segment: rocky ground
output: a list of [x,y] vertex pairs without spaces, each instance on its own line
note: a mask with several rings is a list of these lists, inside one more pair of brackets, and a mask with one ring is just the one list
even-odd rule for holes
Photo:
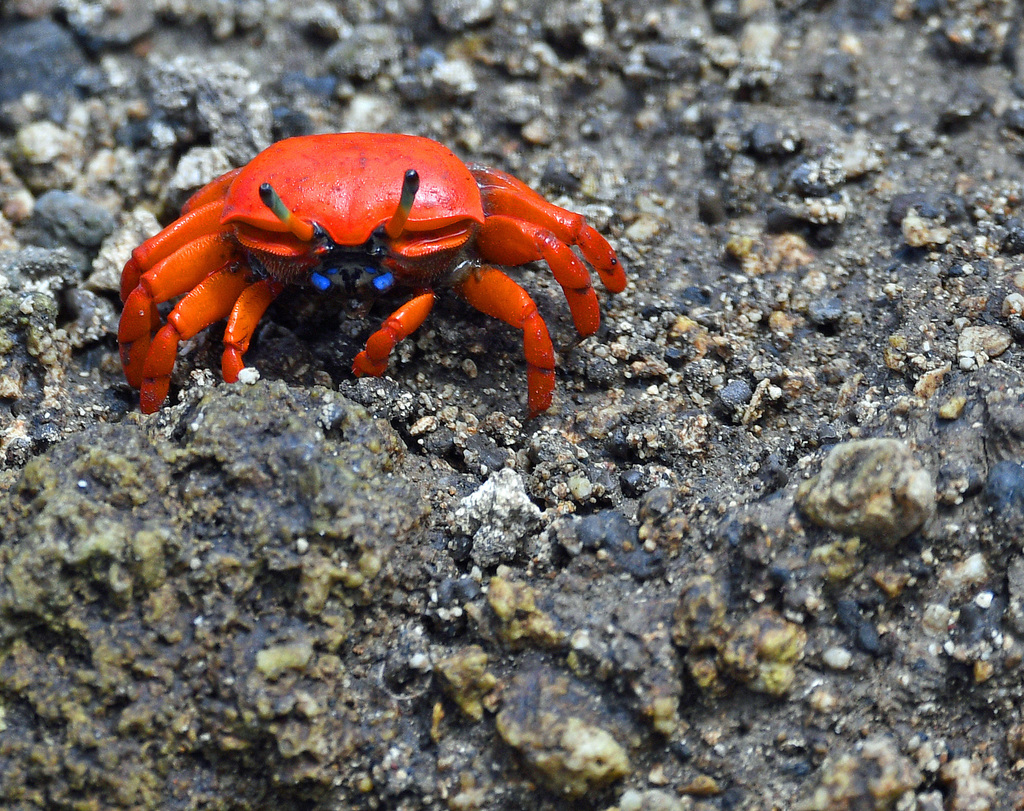
[[[4,808],[101,809],[904,809],[1024,809],[1024,419],[1021,356],[1024,337],[1024,82],[1018,70],[1021,6],[1011,0],[560,2],[469,0],[286,3],[273,0],[12,0],[0,8],[0,795]],[[560,350],[554,407],[529,421],[520,335],[444,294],[424,328],[397,349],[384,379],[354,379],[351,358],[400,299],[385,296],[369,308],[296,288],[274,303],[245,359],[262,380],[226,386],[219,378],[219,326],[183,345],[167,408],[147,418],[122,376],[115,340],[120,269],[133,247],[168,223],[192,191],[282,137],[346,129],[430,135],[468,160],[496,165],[585,216],[616,246],[630,281],[621,295],[601,295],[602,329],[578,345],[562,293],[543,264],[515,272],[536,299]]]

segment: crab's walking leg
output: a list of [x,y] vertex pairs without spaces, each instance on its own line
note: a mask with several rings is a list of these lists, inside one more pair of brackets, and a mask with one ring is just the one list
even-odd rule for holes
[[367,341],[366,348],[357,355],[353,364],[353,372],[358,376],[365,374],[379,377],[385,370],[388,358],[395,345],[421,326],[431,311],[435,298],[434,292],[426,292],[412,299],[397,310],[384,321],[382,325]]
[[118,330],[121,358],[126,378],[135,389],[141,386],[144,366],[150,349],[152,331],[159,318],[156,309],[156,304],[166,301],[193,288],[209,275],[230,262],[237,254],[236,248],[219,233],[204,235],[184,245],[158,263],[140,277],[137,285],[126,298]]
[[186,245],[204,236],[213,235],[224,230],[219,222],[223,209],[223,202],[218,200],[195,209],[170,225],[135,249],[122,271],[120,291],[122,302],[126,302],[128,297],[137,286],[142,275]]
[[542,259],[546,261],[565,295],[578,333],[585,337],[596,332],[600,324],[600,309],[596,294],[591,283],[590,273],[569,247],[551,231],[526,221],[494,214],[486,219],[478,234],[477,245],[484,260],[504,265],[519,265]]
[[493,267],[485,267],[471,274],[456,288],[471,306],[484,313],[507,323],[523,332],[524,352],[528,366],[528,411],[531,418],[550,408],[555,383],[554,378],[555,359],[553,346],[546,326],[529,294],[507,275]]
[[222,269],[207,277],[179,301],[169,315],[166,323],[154,337],[143,367],[140,400],[140,406],[143,413],[153,413],[159,409],[167,395],[179,342],[192,337],[215,322],[228,316],[240,296],[249,283],[246,274],[228,269]]
[[231,184],[244,167],[240,167],[227,172],[196,191],[184,204],[181,211],[181,216],[184,217],[192,212],[213,202],[223,203]]
[[283,283],[270,279],[264,279],[245,288],[239,296],[230,314],[224,335],[225,348],[222,357],[222,374],[225,381],[229,383],[236,382],[240,371],[244,367],[242,356],[247,350],[256,327],[268,307],[284,288]]
[[605,287],[612,293],[622,292],[626,285],[625,274],[615,252],[604,238],[578,214],[552,204],[515,177],[494,168],[473,164],[470,169],[480,188],[487,215],[504,215],[529,222],[550,230],[561,242],[578,246],[586,259],[598,272]]

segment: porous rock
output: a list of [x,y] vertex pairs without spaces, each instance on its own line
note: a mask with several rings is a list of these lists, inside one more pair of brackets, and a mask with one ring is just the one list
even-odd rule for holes
[[371,420],[361,408],[324,389],[298,393],[277,382],[217,389],[192,404],[149,418],[93,426],[29,462],[0,515],[5,543],[0,544],[0,696],[18,695],[18,711],[7,711],[0,771],[0,806],[9,807],[201,808],[222,797],[258,797],[266,807],[295,807],[316,800],[331,808],[345,804],[329,798],[339,770],[361,748],[386,739],[379,715],[391,713],[374,685],[351,677],[352,670],[367,669],[380,633],[353,621],[353,606],[389,599],[396,586],[381,586],[399,566],[424,513],[423,500],[396,471],[403,461],[401,443],[390,429]]
[[516,750],[529,770],[553,792],[575,799],[628,775],[631,768],[627,751],[620,740],[624,731],[616,729],[610,716],[602,716],[600,708],[595,712],[593,697],[582,683],[548,668],[539,668],[516,675],[505,695],[503,708],[496,720],[498,732],[507,744]]
[[527,535],[539,524],[540,510],[528,497],[521,478],[514,470],[507,468],[496,473],[476,491],[465,498],[454,514],[455,530],[472,537],[471,557],[477,565],[486,568],[513,560],[520,550]]
[[932,477],[914,458],[906,444],[896,439],[867,439],[847,442],[834,447],[817,475],[802,483],[796,494],[797,504],[810,519],[818,524],[844,533],[859,535],[885,545],[891,545],[918,529],[934,513],[936,496]]

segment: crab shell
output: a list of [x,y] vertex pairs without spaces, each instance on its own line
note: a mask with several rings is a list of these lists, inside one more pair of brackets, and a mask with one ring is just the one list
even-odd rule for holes
[[299,218],[319,223],[338,245],[357,246],[364,244],[378,227],[391,217],[399,206],[403,175],[413,167],[419,174],[419,189],[405,225],[406,232],[422,236],[455,225],[470,229],[471,223],[482,224],[485,218],[480,191],[468,167],[443,145],[432,140],[392,134],[362,137],[331,135],[298,137],[279,142],[264,150],[235,176],[226,197],[221,223],[242,223],[274,234],[288,230],[261,200],[258,188],[267,182],[276,190],[287,207]]
[[[372,334],[353,364],[354,374],[382,375],[393,346],[424,323],[439,289],[452,288],[474,307],[523,331],[528,371],[530,417],[549,408],[554,387],[554,352],[547,329],[528,293],[497,267],[546,260],[566,296],[580,336],[593,335],[600,323],[599,305],[587,269],[570,246],[577,246],[611,292],[621,292],[627,281],[612,248],[581,216],[551,204],[515,178],[494,168],[465,164],[445,147],[429,139],[408,135],[349,133],[292,138],[272,145],[244,167],[228,173],[198,191],[183,207],[181,217],[135,250],[122,272],[121,291],[125,305],[118,332],[127,382],[140,390],[142,411],[155,412],[166,398],[179,343],[226,317],[222,370],[225,381],[234,382],[243,366],[242,357],[267,306],[291,283],[327,287],[330,277],[348,286],[369,280],[376,291],[405,288],[414,294]],[[180,297],[163,323],[156,305]]]

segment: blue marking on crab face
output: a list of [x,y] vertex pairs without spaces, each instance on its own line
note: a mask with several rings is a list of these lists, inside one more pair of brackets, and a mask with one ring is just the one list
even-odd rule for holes
[[389,272],[385,272],[375,276],[372,282],[374,288],[379,292],[383,292],[389,289],[394,283],[394,276]]
[[331,282],[328,277],[317,272],[313,272],[310,277],[311,282],[319,291],[326,291],[331,286]]

